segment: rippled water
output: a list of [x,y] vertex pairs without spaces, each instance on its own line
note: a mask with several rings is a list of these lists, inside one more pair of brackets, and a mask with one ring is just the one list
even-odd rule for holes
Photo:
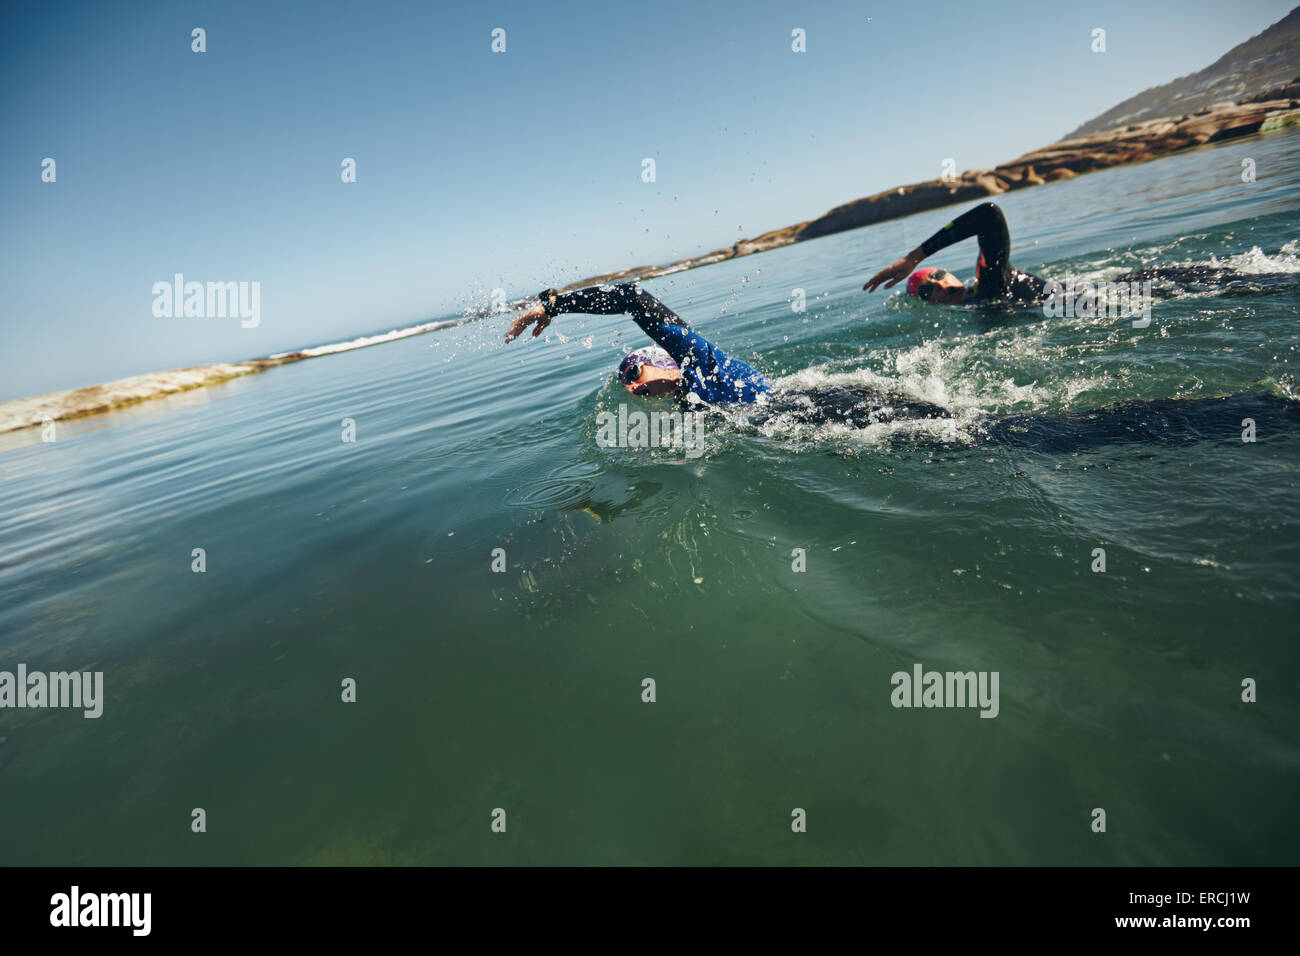
[[[16,863],[1298,863],[1297,613],[1300,609],[1300,428],[1284,403],[1294,384],[1300,298],[1292,285],[1159,300],[1152,324],[954,309],[859,290],[863,281],[953,216],[946,209],[658,280],[647,286],[722,347],[790,385],[867,383],[947,406],[953,421],[857,429],[710,415],[702,456],[598,446],[598,416],[629,400],[610,380],[619,356],[645,339],[626,318],[564,316],[539,340],[500,345],[504,322],[484,322],[311,361],[62,426],[53,444],[28,431],[0,438],[0,669],[103,670],[107,702],[98,721],[64,710],[0,710],[0,860]],[[1015,264],[1053,278],[1106,279],[1142,265],[1217,263],[1258,272],[1299,272],[1300,134],[1229,144],[999,197],[1013,230]],[[1241,442],[1241,407],[1230,403],[1176,436],[1091,434],[1062,450],[985,440],[988,419],[1023,414],[1067,430],[1081,413],[1120,402],[1270,395],[1282,412],[1262,416],[1256,443]],[[891,707],[891,675],[919,663],[930,670],[999,672],[1000,713]],[[970,278],[973,241],[931,259]],[[1241,158],[1256,159],[1258,182],[1240,182]],[[189,831],[193,808],[207,810],[208,833]],[[808,833],[791,833],[792,809],[807,810]],[[1258,703],[1241,702],[1242,679],[1258,681]],[[340,702],[340,682],[356,679],[358,702]],[[507,811],[507,833],[490,832],[493,809]],[[1089,829],[1096,807],[1107,810],[1107,833]],[[791,312],[793,289],[806,290],[808,312]],[[657,702],[641,702],[643,678],[656,680]],[[340,441],[343,418],[356,421],[356,443]],[[193,548],[205,549],[207,572],[191,572]],[[1091,572],[1094,548],[1106,550],[1106,573]],[[806,549],[806,572],[792,571],[793,549]]]

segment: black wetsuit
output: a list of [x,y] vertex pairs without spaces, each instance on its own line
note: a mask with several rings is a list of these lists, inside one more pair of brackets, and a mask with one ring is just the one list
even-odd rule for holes
[[1155,292],[1162,294],[1208,288],[1217,289],[1229,289],[1240,287],[1244,292],[1269,291],[1273,290],[1288,291],[1300,283],[1300,275],[1293,273],[1247,273],[1225,267],[1202,265],[1181,267],[1157,267],[1145,268],[1121,275],[1112,280],[1117,283],[1151,281]]
[[[1004,215],[994,202],[985,202],[965,212],[924,241],[920,247],[926,257],[968,237],[977,236],[980,252],[976,268],[976,278],[968,302],[1000,302],[1018,305],[1039,305],[1047,301],[1051,293],[1050,285],[1038,276],[1017,270],[1010,265],[1010,234]],[[1225,267],[1199,265],[1184,267],[1155,267],[1141,269],[1116,277],[1115,283],[1152,281],[1158,292],[1163,285],[1164,292],[1203,288],[1229,288],[1239,285],[1250,291],[1280,288],[1287,290],[1299,282],[1293,273],[1245,273]]]
[[1041,304],[1047,297],[1044,280],[1037,276],[1014,269],[1010,263],[1010,234],[1004,215],[994,202],[985,202],[962,214],[924,241],[920,247],[926,258],[940,250],[972,236],[978,237],[979,251],[975,284],[967,301],[982,302],[1004,302],[1022,305]]

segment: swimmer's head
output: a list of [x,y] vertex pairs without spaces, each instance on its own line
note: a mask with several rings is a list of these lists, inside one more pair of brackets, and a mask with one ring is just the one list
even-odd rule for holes
[[650,396],[667,394],[676,391],[682,379],[681,369],[668,353],[661,348],[650,347],[634,351],[623,359],[618,370],[619,379],[627,390],[633,394]]
[[928,267],[916,271],[908,278],[907,291],[909,295],[940,304],[961,304],[967,296],[967,289],[962,282],[946,270],[938,268]]
[[907,283],[907,294],[914,297],[918,296],[918,291],[922,283],[926,281],[930,275],[937,271],[934,267],[927,267],[917,270],[909,276]]

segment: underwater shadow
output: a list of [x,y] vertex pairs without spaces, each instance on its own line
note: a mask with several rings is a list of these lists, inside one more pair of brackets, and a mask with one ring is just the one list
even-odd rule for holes
[[1256,440],[1263,441],[1278,435],[1300,435],[1300,404],[1266,392],[1206,398],[1122,402],[1087,411],[1060,415],[1025,414],[990,420],[978,425],[978,436],[985,442],[1023,449],[1053,453],[1071,452],[1119,444],[1182,445],[1205,441],[1242,443],[1248,420],[1253,423]]

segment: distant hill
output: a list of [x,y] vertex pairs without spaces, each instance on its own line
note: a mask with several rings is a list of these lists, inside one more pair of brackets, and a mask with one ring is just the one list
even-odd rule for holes
[[1224,100],[1238,101],[1247,94],[1285,85],[1300,73],[1300,6],[1259,34],[1240,44],[1205,69],[1163,85],[1150,88],[1123,102],[1067,134],[1063,140],[1074,139],[1122,126],[1160,117],[1191,113]]

